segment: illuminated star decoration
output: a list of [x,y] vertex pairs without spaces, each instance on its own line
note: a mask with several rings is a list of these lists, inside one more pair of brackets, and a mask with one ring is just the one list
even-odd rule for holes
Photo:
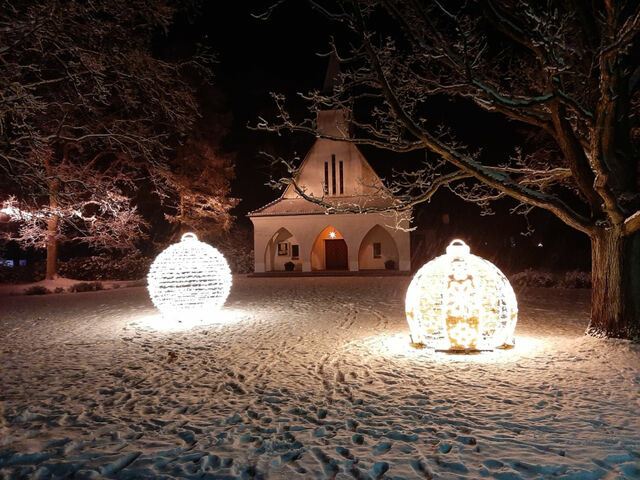
[[329,233],[329,237],[333,239],[336,238],[336,233],[334,231],[330,231]]

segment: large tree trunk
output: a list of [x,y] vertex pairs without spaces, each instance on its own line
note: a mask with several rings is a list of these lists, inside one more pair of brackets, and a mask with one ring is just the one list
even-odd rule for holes
[[640,336],[640,233],[636,233],[628,237],[623,237],[621,229],[614,228],[606,229],[602,228],[592,236],[592,274],[591,319],[588,331],[591,335],[624,338],[636,338]]
[[[58,242],[59,217],[55,213],[57,205],[56,195],[58,190],[59,185],[57,181],[53,181],[50,186],[49,204],[53,215],[47,220],[46,261],[46,279],[53,279],[57,277]],[[47,165],[48,171],[50,171],[49,165]]]
[[46,279],[53,279],[57,277],[58,242],[57,238],[58,222],[58,216],[52,216],[47,222],[47,233],[48,235],[46,245]]

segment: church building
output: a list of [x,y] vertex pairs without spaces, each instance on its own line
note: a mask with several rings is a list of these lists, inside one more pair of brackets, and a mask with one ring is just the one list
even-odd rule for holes
[[299,197],[293,185],[289,185],[278,199],[248,214],[254,226],[255,273],[285,271],[289,270],[307,272],[383,270],[410,271],[410,236],[409,231],[410,213],[340,213],[339,207],[362,208],[390,205],[393,199],[356,145],[349,141],[349,110],[318,111],[317,128],[322,133],[341,140],[318,138],[304,159],[295,178],[297,185],[309,196],[318,198],[337,207],[337,213],[329,212],[322,206]]

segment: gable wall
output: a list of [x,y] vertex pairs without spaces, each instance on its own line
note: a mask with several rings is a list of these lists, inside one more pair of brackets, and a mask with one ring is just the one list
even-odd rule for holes
[[[323,185],[325,177],[324,168],[324,163],[328,161],[329,177],[329,197],[333,197],[332,190],[332,154],[336,156],[336,196],[340,196],[339,191],[339,162],[343,161],[343,168],[344,196],[350,196],[374,193],[376,189],[368,185],[381,185],[380,179],[371,168],[355,145],[350,143],[325,139],[318,139],[312,147],[304,161],[297,179],[299,186],[308,188],[306,192],[316,197],[323,197]],[[293,186],[289,186],[283,195],[286,199],[298,197]]]

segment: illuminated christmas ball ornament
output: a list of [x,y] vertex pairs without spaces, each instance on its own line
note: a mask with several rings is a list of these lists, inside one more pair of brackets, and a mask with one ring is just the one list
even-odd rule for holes
[[169,246],[157,256],[150,268],[148,275],[148,290],[153,304],[165,315],[178,318],[188,315],[201,317],[209,316],[223,305],[229,295],[232,279],[230,268],[224,256],[215,248],[198,240],[194,233],[184,233],[180,242]]
[[406,313],[413,343],[437,350],[450,351],[481,351],[514,345],[514,332],[517,320],[517,303],[514,291],[504,274],[493,264],[470,253],[470,249],[462,240],[453,240],[446,250],[446,254],[438,257],[422,266],[415,275],[409,286],[406,297]]

